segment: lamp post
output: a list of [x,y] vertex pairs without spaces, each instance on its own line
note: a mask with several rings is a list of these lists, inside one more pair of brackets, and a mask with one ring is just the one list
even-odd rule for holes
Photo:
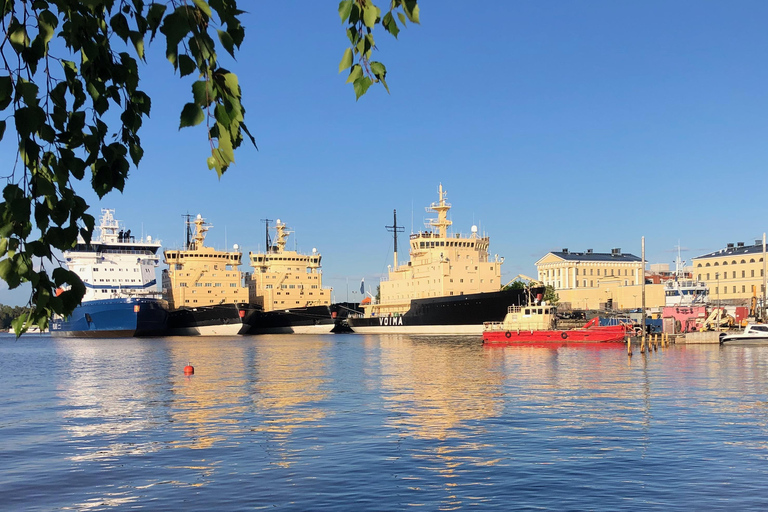
[[720,331],[721,315],[720,301],[719,282],[719,272],[715,273],[716,282],[717,286],[716,285],[717,295],[717,306],[718,310],[717,319],[717,331]]

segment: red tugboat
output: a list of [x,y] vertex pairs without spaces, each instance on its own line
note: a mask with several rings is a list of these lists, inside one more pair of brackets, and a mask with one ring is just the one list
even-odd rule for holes
[[502,344],[535,343],[546,342],[563,344],[572,342],[577,343],[624,343],[626,334],[632,331],[630,326],[624,324],[604,326],[600,326],[598,317],[593,319],[580,328],[563,330],[556,329],[556,308],[548,305],[529,305],[525,306],[509,306],[507,314],[502,322],[485,322],[483,329],[483,342],[487,344]]

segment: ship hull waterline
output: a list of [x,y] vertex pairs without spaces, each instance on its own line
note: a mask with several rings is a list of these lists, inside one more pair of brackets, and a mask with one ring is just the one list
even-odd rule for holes
[[522,331],[496,330],[483,332],[483,342],[487,344],[504,344],[502,345],[533,343],[543,343],[547,342],[556,343],[624,343],[626,332],[623,326],[608,326],[585,329],[562,330]]
[[399,316],[363,317],[349,317],[347,321],[353,332],[361,334],[406,334],[429,335],[462,335],[481,336],[483,332],[483,322],[499,322],[503,320],[510,305],[525,305],[527,293],[523,290],[513,289],[513,290],[411,300],[410,309],[404,314]]
[[51,335],[55,337],[88,338],[107,338],[157,336],[165,334],[168,317],[168,306],[166,300],[150,298],[119,298],[94,300],[85,302],[76,308],[70,316],[65,319],[53,319],[50,327]]
[[328,306],[310,306],[306,307],[291,308],[286,310],[266,311],[257,310],[250,313],[245,319],[246,328],[245,333],[250,335],[267,334],[330,334],[335,326],[335,321]]
[[232,303],[191,308],[181,308],[177,310],[173,310],[169,313],[168,326],[166,334],[172,336],[234,336],[245,333],[248,326],[242,321],[250,311],[250,307],[245,304],[236,304]]

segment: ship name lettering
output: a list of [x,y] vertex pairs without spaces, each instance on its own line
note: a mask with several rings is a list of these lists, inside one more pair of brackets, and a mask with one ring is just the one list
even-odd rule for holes
[[380,317],[379,320],[380,326],[394,326],[398,325],[403,326],[403,317]]

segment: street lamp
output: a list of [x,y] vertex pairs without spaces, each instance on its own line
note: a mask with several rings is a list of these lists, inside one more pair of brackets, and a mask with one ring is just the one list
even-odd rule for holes
[[717,319],[717,331],[720,331],[721,317],[720,299],[719,284],[719,272],[715,273],[716,282],[717,286],[716,285],[717,295],[717,306],[718,310]]

